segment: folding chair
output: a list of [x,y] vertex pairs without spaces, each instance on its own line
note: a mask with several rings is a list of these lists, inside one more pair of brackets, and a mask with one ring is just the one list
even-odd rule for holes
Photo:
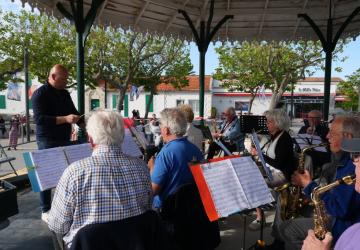
[[18,175],[16,171],[11,162],[12,161],[16,159],[15,157],[11,157],[7,156],[7,155],[4,149],[0,143],[0,165],[4,163],[9,163],[11,167],[14,172],[14,173],[17,177]]

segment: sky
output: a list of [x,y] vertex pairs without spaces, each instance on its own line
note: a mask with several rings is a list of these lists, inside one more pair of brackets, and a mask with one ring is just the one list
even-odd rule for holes
[[[344,52],[339,56],[342,57],[346,56],[347,60],[344,62],[339,62],[333,63],[333,70],[337,67],[341,67],[343,72],[332,71],[332,77],[340,77],[344,79],[346,76],[350,75],[358,69],[360,68],[360,36],[354,41],[352,41],[345,47]],[[218,65],[218,58],[214,48],[220,44],[213,45],[215,44],[211,43],[208,49],[206,56],[206,61],[205,74],[209,75],[214,73]],[[13,2],[10,0],[0,0],[0,9],[4,11],[19,11],[22,7],[21,1],[17,0]],[[199,53],[195,43],[191,41],[190,46],[190,53],[191,61],[194,67],[193,70],[196,75],[199,71]],[[320,77],[324,77],[324,71],[318,71],[312,76]],[[31,10],[28,4],[25,4],[25,9]]]

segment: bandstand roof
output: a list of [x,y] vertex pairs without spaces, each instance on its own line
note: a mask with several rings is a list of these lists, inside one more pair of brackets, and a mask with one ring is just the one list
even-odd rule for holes
[[[215,41],[240,41],[257,39],[258,40],[319,40],[308,23],[296,15],[300,13],[305,13],[314,20],[325,35],[330,3],[332,3],[332,14],[335,33],[350,14],[354,11],[356,7],[360,7],[360,0],[277,0],[215,0],[214,14],[212,23],[212,27],[226,15],[234,15],[233,19],[229,20],[220,29],[214,38]],[[178,13],[179,8],[186,11],[197,29],[202,18],[206,21],[209,13],[210,0],[105,0],[99,11],[96,22],[108,25],[146,32],[174,35],[186,40],[193,40],[192,32],[183,16]],[[62,17],[56,6],[58,0],[21,0],[28,2],[31,6],[49,14]],[[342,37],[356,37],[360,32],[360,15],[357,15],[345,30]],[[84,0],[85,12],[90,8],[92,0]],[[70,0],[61,0],[65,7],[70,10]]]

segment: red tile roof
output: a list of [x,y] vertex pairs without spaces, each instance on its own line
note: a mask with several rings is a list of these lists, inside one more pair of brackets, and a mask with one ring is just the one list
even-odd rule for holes
[[[189,81],[189,85],[180,89],[180,90],[175,89],[171,84],[168,84],[162,83],[157,86],[157,90],[158,92],[165,91],[199,91],[199,76],[195,75],[190,75],[192,76],[188,76]],[[209,91],[210,89],[210,81],[211,77],[212,76],[209,75],[205,76],[205,91]]]
[[[307,78],[298,80],[298,82],[324,82],[324,77],[305,77]],[[339,82],[343,80],[342,78],[338,77],[332,77],[331,80],[333,82]]]

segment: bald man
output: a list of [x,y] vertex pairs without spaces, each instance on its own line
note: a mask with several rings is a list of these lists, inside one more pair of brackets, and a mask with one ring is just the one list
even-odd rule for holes
[[[51,70],[49,74],[48,81],[42,86],[35,91],[32,97],[32,102],[34,115],[34,119],[36,124],[36,136],[38,147],[38,149],[44,149],[70,145],[71,128],[72,124],[76,123],[84,128],[84,120],[80,119],[80,115],[73,103],[69,93],[65,88],[67,84],[68,76],[68,70],[63,66],[57,63]],[[42,211],[41,219],[47,223],[48,213],[51,207],[51,190],[40,192],[40,203]]]
[[305,133],[319,136],[325,141],[326,141],[326,137],[329,130],[327,126],[323,123],[321,122],[322,114],[319,110],[313,110],[309,112],[308,115],[307,119],[309,124],[304,126],[300,129],[298,133],[301,134],[305,134]]

